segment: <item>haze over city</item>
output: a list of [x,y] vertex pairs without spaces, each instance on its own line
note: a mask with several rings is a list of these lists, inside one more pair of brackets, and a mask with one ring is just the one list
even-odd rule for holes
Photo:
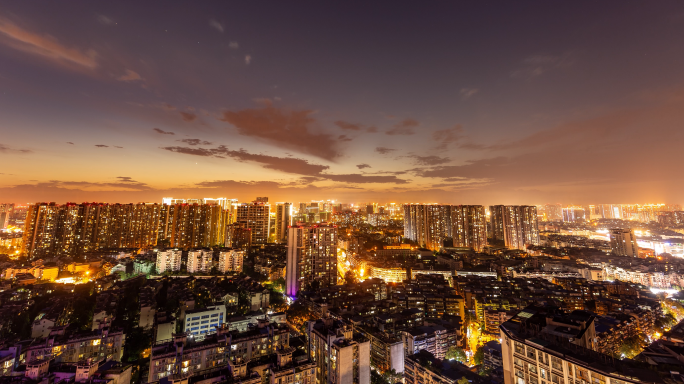
[[263,194],[278,202],[324,199],[352,202],[434,202],[463,204],[624,203],[681,203],[682,178],[678,177],[684,106],[682,87],[684,12],[678,2],[638,2],[579,2],[563,3],[526,2],[472,3],[347,2],[343,4],[215,2],[158,4],[83,2],[3,2],[0,10],[0,156],[4,165],[0,177],[2,201],[24,204],[39,201],[159,202],[164,195],[191,198],[227,196],[245,202]]

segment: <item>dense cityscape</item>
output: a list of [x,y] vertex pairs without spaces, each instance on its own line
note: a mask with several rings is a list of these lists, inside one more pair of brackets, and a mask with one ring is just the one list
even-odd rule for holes
[[604,0],[374,1],[87,1],[0,1],[0,384],[684,384],[684,178],[679,177],[684,134],[684,1]]
[[364,384],[474,383],[545,382],[660,383],[677,382],[684,340],[684,254],[684,212],[679,205],[656,204],[538,205],[347,204],[330,200],[270,203],[268,197],[257,197],[249,203],[226,198],[164,198],[161,202],[130,204],[86,203],[0,204],[1,251],[0,354],[3,382],[36,383],[70,381],[120,384],[166,382],[181,383],[357,383]]

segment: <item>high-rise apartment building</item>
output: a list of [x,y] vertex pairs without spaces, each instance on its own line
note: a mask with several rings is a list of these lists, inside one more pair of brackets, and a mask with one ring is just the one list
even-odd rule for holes
[[421,246],[432,250],[440,249],[443,245],[444,238],[450,237],[451,227],[451,206],[432,204],[427,205],[419,204],[408,204],[404,206],[404,237],[416,242]]
[[180,271],[182,251],[180,250],[165,250],[157,253],[156,266],[157,273],[162,273],[166,271]]
[[53,255],[76,255],[107,248],[149,248],[157,245],[178,247],[187,249],[220,245],[224,244],[227,215],[219,204],[187,204],[165,205],[147,203],[127,204],[85,203],[79,204],[69,203],[62,205],[51,203],[39,203],[29,206],[25,224],[23,253],[31,258]]
[[296,296],[297,292],[315,280],[323,287],[337,284],[337,227],[324,223],[320,225],[300,226],[293,226],[288,229],[286,273],[286,294],[290,296]]
[[353,336],[353,327],[345,324],[340,321],[329,318],[325,318],[314,321],[309,321],[307,325],[309,358],[316,364],[316,382],[320,384],[370,384],[370,341],[364,337],[356,341]]
[[292,225],[292,203],[285,202],[281,203],[276,203],[275,235],[276,241],[283,243],[287,242],[287,237],[288,227]]
[[255,201],[251,203],[242,203],[237,206],[237,223],[242,225],[251,231],[251,243],[254,245],[267,243],[269,238],[270,220],[270,205],[267,203]]
[[236,250],[232,250],[228,251],[220,252],[219,257],[219,263],[218,268],[219,272],[224,273],[231,271],[240,272],[243,270],[244,251]]
[[624,256],[637,257],[639,250],[636,237],[632,229],[610,229],[610,237],[612,252],[617,255]]
[[404,237],[417,242],[421,246],[435,250],[442,248],[445,240],[449,238],[453,239],[453,245],[459,247],[471,247],[476,250],[481,251],[486,244],[486,218],[483,206],[468,205],[464,206],[455,205],[419,204],[406,204],[404,208]]
[[29,207],[26,218],[22,244],[22,254],[27,255],[30,260],[47,256],[52,252],[56,231],[59,213],[59,206],[55,203],[38,203]]
[[461,205],[461,206],[451,206],[451,222],[452,228],[451,235],[454,247],[469,247],[480,253],[487,244],[486,225],[486,216],[484,207],[479,205]]
[[187,267],[187,271],[190,273],[195,273],[199,272],[206,273],[210,272],[212,266],[212,262],[213,252],[210,250],[203,249],[201,250],[193,250],[188,252]]
[[490,206],[490,220],[491,224],[492,238],[496,240],[504,241],[505,246],[512,249],[524,249],[528,245],[539,245],[538,219],[536,206],[512,206],[498,205],[496,206]]
[[0,204],[0,229],[4,229],[8,227],[9,223],[10,216],[11,216],[14,210],[14,204],[12,203],[6,203],[4,204]]

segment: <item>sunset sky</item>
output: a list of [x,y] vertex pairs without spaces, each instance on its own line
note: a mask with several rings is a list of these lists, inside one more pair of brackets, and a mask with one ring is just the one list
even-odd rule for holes
[[0,202],[30,203],[38,201],[161,202],[161,197],[227,197],[248,201],[264,195],[275,201],[334,199],[344,202],[436,202],[460,204],[625,203],[682,203],[684,152],[684,3],[676,1],[578,1],[420,2],[373,1],[171,2],[1,1],[0,10]]

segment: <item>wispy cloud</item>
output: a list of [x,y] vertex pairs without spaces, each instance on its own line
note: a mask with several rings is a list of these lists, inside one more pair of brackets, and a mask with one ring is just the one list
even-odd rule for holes
[[413,159],[417,165],[426,165],[431,166],[444,164],[448,163],[452,160],[447,157],[441,157],[434,155],[423,156],[415,155],[408,156]]
[[3,144],[0,144],[0,153],[30,153],[33,151],[26,149],[17,149],[7,146]]
[[245,63],[246,65],[250,65],[252,60],[252,56],[250,55],[245,55]]
[[222,24],[217,21],[213,19],[212,18],[209,22],[209,26],[214,29],[222,33],[224,32],[224,28]]
[[176,141],[187,143],[186,144],[193,146],[200,145],[210,145],[213,143],[212,142],[200,140],[201,139],[181,139],[179,140]]
[[476,88],[462,88],[460,91],[461,99],[463,100],[467,100],[469,99],[477,93],[480,91]]
[[55,38],[49,35],[41,35],[26,30],[20,27],[6,19],[0,17],[0,35],[6,37],[0,40],[1,43],[18,50],[50,61],[65,65],[72,68],[81,69],[94,70],[98,65],[96,58],[97,54],[94,50],[83,51],[63,45]]
[[511,77],[516,78],[531,79],[542,75],[553,69],[560,68],[566,68],[571,66],[576,62],[574,55],[570,53],[566,53],[559,55],[540,54],[532,55],[524,59],[521,66],[510,73]]
[[98,15],[96,18],[96,19],[100,24],[109,26],[116,25],[116,22],[112,19],[104,15]]
[[167,135],[175,135],[175,133],[170,131],[165,131],[159,128],[153,128],[153,132],[154,131],[160,134]]
[[445,150],[452,144],[457,143],[463,136],[463,129],[460,124],[450,128],[433,132],[433,139],[439,143],[435,149],[441,150]]
[[420,124],[416,120],[408,118],[393,126],[393,128],[385,132],[388,135],[412,135],[415,133],[414,128]]
[[388,154],[395,151],[397,150],[395,149],[384,147],[376,147],[375,150],[378,153],[383,155]]
[[118,81],[130,82],[137,81],[143,81],[143,78],[137,73],[129,69],[126,69],[126,73],[122,75],[117,78]]
[[239,47],[239,43],[235,41],[231,41],[230,43],[229,41],[229,48],[234,49],[238,49]]
[[359,169],[371,168],[372,167],[368,164],[364,164],[366,163],[362,164],[359,164],[355,166]]

